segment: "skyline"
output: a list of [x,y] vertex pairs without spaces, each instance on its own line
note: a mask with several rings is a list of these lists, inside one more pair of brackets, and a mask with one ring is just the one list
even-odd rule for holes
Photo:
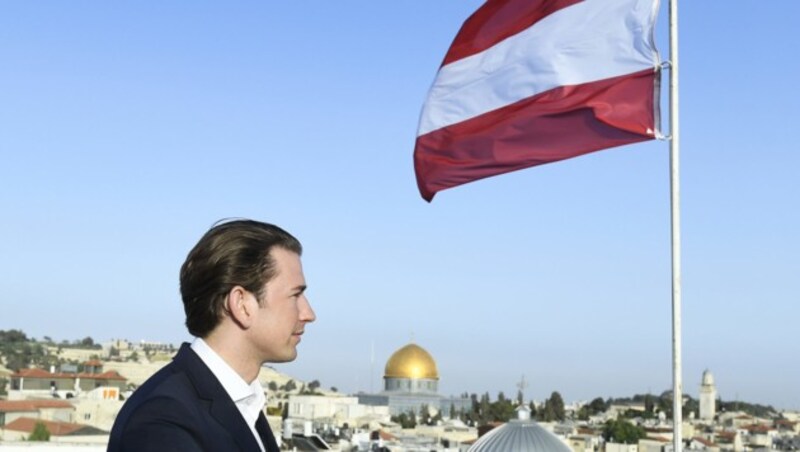
[[[350,392],[369,389],[371,344],[375,343],[374,387],[378,388],[383,361],[413,338],[438,361],[442,394],[516,392],[515,383],[525,374],[531,398],[543,399],[557,389],[567,401],[671,389],[668,143],[654,142],[619,147],[442,191],[430,205],[421,200],[414,181],[412,155],[420,110],[442,58],[462,22],[480,5],[478,1],[442,2],[417,6],[355,2],[345,5],[311,1],[300,4],[100,4],[5,4],[0,15],[0,58],[0,204],[7,220],[0,223],[0,285],[3,295],[0,329],[20,329],[33,337],[151,340],[176,343],[188,340],[178,290],[178,269],[190,248],[213,222],[226,217],[248,217],[281,225],[303,242],[308,295],[319,319],[306,330],[296,363],[275,366],[280,371]],[[800,97],[793,84],[800,67],[793,55],[791,22],[800,4],[779,1],[754,8],[718,7],[707,2],[681,3],[681,73],[684,392],[695,395],[704,368],[714,372],[721,397],[800,409],[797,325],[800,263],[800,194],[793,129],[800,117],[793,105]],[[662,59],[667,59],[666,2],[662,2],[656,40]],[[662,82],[662,126],[668,131],[666,88]]]
[[[131,361],[124,353],[114,358],[107,354],[107,346],[113,348],[119,346],[119,342],[127,343],[129,348],[127,353],[136,353],[142,350],[145,344],[171,346],[170,350],[176,353],[180,344],[154,342],[143,339],[138,342],[123,338],[114,338],[106,342],[93,341],[94,348],[85,346],[82,342],[88,338],[95,340],[90,336],[73,339],[54,338],[47,335],[40,338],[28,335],[23,331],[27,335],[27,340],[39,343],[46,343],[48,347],[55,347],[82,351],[87,356],[91,358],[98,357],[103,361]],[[367,394],[373,394],[380,393],[385,385],[385,366],[388,366],[392,356],[384,358],[385,365],[370,358],[370,374],[375,376],[372,387],[359,389],[349,394],[353,395],[362,393]],[[504,392],[505,399],[515,399],[520,391],[525,394],[530,384],[523,374],[515,385],[515,392],[506,394],[503,390],[492,392],[491,390],[483,391],[493,398],[500,392]],[[607,400],[645,395],[659,396],[664,392],[671,391],[671,387],[661,391],[648,391],[644,393],[634,393],[603,398]],[[737,397],[730,399],[717,398],[723,402],[740,402],[759,405],[765,405],[756,400],[742,400]],[[324,380],[314,379],[324,391],[342,392],[339,388],[326,386]],[[266,363],[261,367],[269,367],[280,372],[282,363]],[[310,381],[300,379],[293,375],[283,374],[282,375],[305,385]],[[551,394],[547,393],[547,397],[538,400],[525,396],[525,401],[534,401],[543,404]],[[699,395],[690,390],[683,393],[684,397],[689,396],[697,401]],[[590,403],[589,399],[583,400],[565,400],[567,404],[578,403]],[[462,396],[469,393],[465,391],[457,394],[440,394],[449,397]],[[163,360],[163,356],[152,361],[146,361],[150,364],[157,363]],[[142,357],[137,355],[135,363],[142,363]],[[407,347],[400,347],[391,354],[393,355]],[[702,378],[705,378],[706,373],[711,371],[707,368],[703,373]],[[155,349],[159,353],[164,353],[165,349]],[[479,397],[484,393],[473,393]],[[412,337],[411,343],[415,343]],[[75,360],[74,355],[71,359]]]

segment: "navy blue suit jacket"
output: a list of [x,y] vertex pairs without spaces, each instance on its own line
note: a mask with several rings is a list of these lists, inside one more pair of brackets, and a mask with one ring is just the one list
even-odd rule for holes
[[[236,406],[215,376],[188,344],[184,343],[171,363],[161,369],[136,390],[123,406],[116,419],[110,435],[108,452],[153,451],[228,451],[259,452],[260,448],[249,427]],[[267,452],[279,452],[275,439],[266,422],[262,422],[259,432]]]

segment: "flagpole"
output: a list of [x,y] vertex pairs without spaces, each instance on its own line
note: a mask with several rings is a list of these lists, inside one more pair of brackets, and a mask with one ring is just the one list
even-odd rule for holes
[[682,400],[681,325],[681,284],[680,229],[679,151],[678,84],[678,30],[677,25],[678,19],[677,0],[669,0],[670,67],[670,127],[671,131],[670,150],[671,226],[672,268],[672,316],[673,390],[673,446],[674,452],[682,452]]

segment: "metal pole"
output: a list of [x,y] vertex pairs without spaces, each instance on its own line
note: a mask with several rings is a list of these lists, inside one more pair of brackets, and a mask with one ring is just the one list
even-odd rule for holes
[[670,125],[671,132],[670,153],[671,223],[672,267],[672,314],[673,378],[673,442],[674,452],[682,452],[682,391],[681,338],[681,307],[680,234],[679,157],[678,80],[678,30],[677,25],[678,19],[677,0],[670,0],[669,18],[670,40]]

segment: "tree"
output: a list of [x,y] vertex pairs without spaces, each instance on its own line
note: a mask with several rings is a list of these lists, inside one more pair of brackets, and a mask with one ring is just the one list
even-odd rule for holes
[[555,420],[555,413],[551,403],[546,399],[543,409],[538,413],[538,419],[547,422],[551,422]]
[[37,422],[34,427],[33,431],[31,433],[28,438],[29,441],[42,441],[42,442],[50,440],[50,433],[46,426],[43,422]]
[[297,387],[296,382],[293,380],[289,380],[283,387],[283,388],[286,392],[290,392],[296,389]]
[[267,386],[270,391],[274,392],[278,390],[278,386],[276,382],[274,381],[270,381]]
[[313,392],[315,392],[321,385],[319,381],[319,380],[314,379],[316,380],[314,380],[308,384],[308,389]]
[[398,423],[404,429],[408,429],[416,427],[417,423],[416,418],[415,412],[411,411],[408,413],[402,413],[398,415],[390,418],[392,421]]
[[642,427],[633,424],[623,419],[608,420],[604,427],[603,436],[607,442],[627,444],[636,444],[641,439],[646,437],[646,433]]
[[563,399],[558,391],[554,391],[551,395],[545,402],[544,408],[539,418],[545,422],[560,421],[565,420],[565,411]]
[[8,384],[8,379],[6,378],[0,378],[0,396],[4,396],[7,395],[6,385]]
[[420,424],[425,425],[431,425],[431,418],[428,406],[427,404],[423,404],[420,406],[419,417],[418,419]]
[[0,330],[0,343],[12,343],[27,342],[28,340],[27,336],[20,330],[13,329],[9,330]]
[[655,404],[653,396],[649,395],[648,393],[645,397],[644,401],[645,413],[644,417],[647,418],[651,418],[654,416],[654,412]]
[[589,406],[587,405],[582,405],[578,410],[577,414],[577,418],[584,421],[589,420]]
[[605,402],[601,397],[594,398],[589,404],[589,413],[592,415],[603,413],[607,410],[607,406]]
[[92,338],[87,336],[88,337],[86,337],[80,341],[79,345],[83,347],[89,348],[93,348],[95,343],[93,339]]
[[515,417],[515,408],[513,402],[505,397],[501,391],[498,395],[498,400],[490,404],[490,412],[489,419],[496,422],[506,422]]
[[490,419],[491,414],[491,410],[490,399],[488,392],[481,396],[479,404],[478,415],[478,420],[481,422],[479,423],[484,425],[488,423]]

